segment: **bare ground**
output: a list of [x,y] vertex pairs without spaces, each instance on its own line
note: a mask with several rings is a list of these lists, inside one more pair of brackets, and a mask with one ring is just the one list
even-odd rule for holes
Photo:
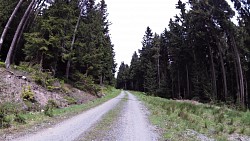
[[[53,100],[57,103],[59,107],[67,107],[69,103],[68,102],[68,101],[64,98],[68,96],[74,98],[77,102],[79,104],[87,102],[87,101],[95,99],[97,97],[83,91],[77,89],[67,84],[64,85],[64,88],[67,88],[69,92],[67,93],[59,91],[49,91],[42,87],[31,81],[31,76],[27,72],[23,72],[15,70],[8,71],[4,68],[0,68],[0,103],[8,102],[17,103],[18,103],[23,106],[20,108],[24,109],[27,108],[21,97],[23,89],[29,87],[30,87],[32,92],[34,92],[34,97],[41,109],[43,107],[47,104],[48,99],[49,100]],[[25,79],[20,78],[24,75]]]

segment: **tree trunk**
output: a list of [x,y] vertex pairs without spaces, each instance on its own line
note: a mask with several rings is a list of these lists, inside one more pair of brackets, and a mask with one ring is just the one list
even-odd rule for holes
[[181,90],[180,86],[181,88],[180,83],[180,78],[179,69],[178,72],[178,98],[181,99],[181,91],[180,88]]
[[10,25],[15,16],[16,13],[21,5],[23,1],[24,0],[20,0],[16,6],[9,19],[4,29],[0,39],[0,51],[1,53],[1,49],[6,35]]
[[[82,10],[81,11],[79,14],[78,18],[77,23],[74,30],[72,42],[71,41],[70,54],[73,50],[73,49],[75,41],[77,30],[80,22]],[[71,63],[71,58],[69,58],[67,62],[66,73],[66,78],[68,79],[69,78],[69,74]]]
[[[189,73],[187,63],[186,66],[186,75],[187,79],[186,77],[187,81],[187,91],[186,95],[189,96],[190,92],[190,88],[189,79]],[[185,94],[184,96],[184,100],[186,98]]]
[[13,39],[9,50],[6,58],[5,63],[6,68],[10,68],[9,67],[12,62],[11,63],[11,58],[13,55],[13,51],[14,53],[16,43],[18,39],[18,37],[23,26],[25,26],[24,23],[26,19],[29,15],[31,12],[32,7],[35,2],[35,0],[32,0],[32,1],[29,5],[24,14],[18,26]]
[[[19,45],[19,41],[20,42],[22,36],[25,29],[25,28],[29,27],[27,24],[31,16],[31,14],[29,14],[27,18],[26,17],[23,25],[18,36],[18,39],[16,43],[16,47],[20,46]],[[11,62],[14,62],[14,60],[16,53],[17,50],[14,50],[13,56],[11,58]],[[30,10],[35,10],[35,5],[37,5],[37,3],[35,4],[33,4],[33,8]]]
[[247,78],[245,74],[245,95],[246,93],[245,98],[246,107],[249,107],[248,102],[249,104],[248,99],[248,87]]
[[235,73],[236,81],[237,91],[236,89],[237,102],[240,103],[240,88],[239,79],[237,66],[235,61],[234,63]]
[[211,64],[212,78],[213,92],[213,99],[216,99],[217,95],[217,90],[216,77],[214,63],[212,50],[210,45],[207,46],[209,46],[210,60]]
[[103,83],[103,76],[101,74],[99,78],[100,80],[98,81],[100,81],[99,83],[102,87]]
[[223,79],[224,89],[224,98],[225,102],[228,94],[227,89],[227,84],[226,73],[225,69],[224,64],[222,53],[222,51],[220,43],[218,43],[219,55],[220,61],[222,72]]
[[160,63],[159,56],[160,58],[159,52],[158,50],[157,64],[157,69],[158,83],[158,87],[159,89],[161,84],[160,73]]
[[241,106],[245,107],[245,100],[244,102],[245,97],[244,90],[245,90],[244,88],[243,71],[242,69],[240,57],[237,46],[236,45],[235,40],[231,33],[229,32],[227,32],[231,46],[233,49],[234,54],[237,67],[236,69],[238,69],[239,85],[240,83],[239,87],[240,85],[240,101]]
[[40,65],[39,72],[42,72],[43,66],[43,59],[44,53],[42,53],[40,61]]

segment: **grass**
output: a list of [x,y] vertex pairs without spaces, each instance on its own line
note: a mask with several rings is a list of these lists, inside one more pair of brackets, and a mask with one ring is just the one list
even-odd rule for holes
[[0,61],[0,67],[4,68],[5,67],[5,63]]
[[[27,129],[28,129],[35,125],[44,124],[48,123],[50,126],[50,123],[58,123],[58,121],[60,121],[66,118],[68,118],[82,112],[99,105],[117,96],[120,92],[121,91],[110,87],[104,89],[104,94],[105,92],[106,96],[102,98],[98,98],[92,101],[90,101],[84,104],[78,105],[73,105],[65,108],[57,109],[53,109],[53,117],[46,116],[44,113],[45,112],[31,112],[20,114],[18,115],[21,117],[25,119],[26,123],[24,124],[20,124],[16,122],[15,123],[13,118],[12,120],[12,128],[10,129],[0,129],[0,135],[10,131],[11,130],[17,131],[21,131]],[[7,117],[12,117],[12,115],[10,115]]]
[[162,136],[164,139],[177,140],[195,140],[191,137],[188,137],[183,134],[189,129],[194,130],[208,137],[217,139],[218,140],[223,140],[227,138],[230,134],[236,133],[250,136],[250,111],[245,112],[233,110],[226,107],[218,107],[210,105],[200,104],[195,104],[184,102],[178,102],[173,100],[169,100],[157,97],[147,96],[145,94],[138,92],[132,92],[141,100],[145,102],[146,106],[148,106],[151,112],[150,120],[153,124],[158,126],[162,131]]
[[[100,122],[92,127],[88,132],[84,134],[84,138],[80,137],[79,141],[80,140],[84,141],[85,140],[101,140],[105,137],[111,138],[113,139],[112,135],[111,135],[107,132],[111,130],[110,129],[114,128],[116,120],[117,122],[117,118],[120,115],[122,110],[125,105],[125,104],[128,99],[128,95],[126,95],[122,100],[115,108],[111,110],[104,116]],[[107,138],[106,140],[108,140]]]

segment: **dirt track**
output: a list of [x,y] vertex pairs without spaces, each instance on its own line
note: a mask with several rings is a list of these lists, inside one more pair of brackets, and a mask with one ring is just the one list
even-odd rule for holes
[[[89,130],[92,126],[97,124],[101,120],[103,116],[116,106],[121,100],[126,95],[125,92],[121,92],[121,94],[115,98],[108,101],[103,104],[89,110],[83,113],[58,124],[51,128],[40,131],[34,134],[26,135],[19,138],[13,140],[15,141],[67,141],[78,140],[78,137],[82,135]],[[127,140],[132,141],[138,141],[157,140],[157,136],[152,130],[151,126],[147,120],[145,107],[130,93],[127,92],[128,96],[128,99],[122,111],[121,112],[121,116],[117,117],[116,123],[118,128],[111,130],[114,138],[108,140],[116,140],[123,141]],[[98,140],[104,140],[99,138]]]
[[146,113],[148,112],[145,108],[143,104],[139,101],[137,99],[135,96],[128,92],[127,91],[128,97],[127,103],[126,103],[122,112],[121,117],[118,118],[118,123],[117,121],[118,127],[115,132],[115,133],[117,137],[116,141],[153,141],[157,140],[157,134],[151,131],[153,131],[154,130],[152,126],[149,123]]

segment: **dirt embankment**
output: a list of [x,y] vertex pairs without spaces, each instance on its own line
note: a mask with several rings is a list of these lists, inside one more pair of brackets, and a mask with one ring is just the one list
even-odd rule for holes
[[[72,87],[71,85],[65,84],[63,86],[68,92],[66,93],[60,90],[53,91],[49,91],[41,86],[36,84],[37,83],[33,82],[31,77],[27,72],[23,72],[14,70],[9,71],[3,68],[0,68],[0,104],[3,103],[8,102],[21,104],[23,109],[27,108],[27,107],[23,101],[22,97],[22,93],[25,88],[26,90],[29,86],[32,93],[34,93],[34,98],[39,109],[43,107],[47,104],[48,100],[53,100],[57,103],[59,107],[65,107],[72,103],[72,99],[76,105],[77,104],[83,103],[87,101],[95,99],[96,97],[90,94]],[[60,86],[60,83],[56,84]],[[69,97],[70,99],[71,101],[69,101]]]

